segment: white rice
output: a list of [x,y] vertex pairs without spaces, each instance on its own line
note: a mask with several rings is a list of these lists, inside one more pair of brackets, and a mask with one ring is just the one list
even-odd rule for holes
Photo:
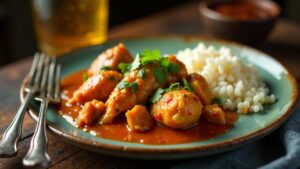
[[274,94],[269,94],[269,90],[259,76],[254,68],[250,65],[245,64],[241,59],[231,53],[229,48],[222,47],[218,50],[212,46],[206,46],[201,43],[193,49],[187,48],[178,52],[177,56],[186,66],[189,73],[197,72],[204,76],[208,83],[212,92],[213,98],[221,98],[225,100],[223,107],[230,110],[237,110],[238,113],[258,112],[262,110],[264,104],[272,103],[276,100]]

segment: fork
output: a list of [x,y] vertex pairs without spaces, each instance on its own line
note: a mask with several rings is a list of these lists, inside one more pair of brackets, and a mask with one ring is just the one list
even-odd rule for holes
[[60,80],[60,73],[61,69],[60,65],[56,65],[54,57],[51,61],[50,67],[45,67],[50,71],[45,71],[43,76],[40,94],[36,99],[41,102],[41,106],[39,112],[39,116],[38,123],[35,130],[34,134],[32,138],[29,150],[23,160],[23,164],[26,166],[39,166],[46,167],[50,164],[51,160],[47,152],[47,147],[46,124],[46,118],[47,110],[49,102],[52,103],[60,103],[60,90],[59,86]]
[[41,83],[42,72],[44,69],[45,64],[47,61],[47,59],[44,54],[36,53],[34,57],[30,71],[28,75],[28,79],[25,90],[27,94],[26,95],[24,101],[19,108],[13,120],[4,133],[1,141],[0,142],[0,157],[11,157],[16,155],[17,153],[17,145],[21,136],[22,132],[22,125],[25,113],[27,109],[30,102],[37,93],[39,92]]

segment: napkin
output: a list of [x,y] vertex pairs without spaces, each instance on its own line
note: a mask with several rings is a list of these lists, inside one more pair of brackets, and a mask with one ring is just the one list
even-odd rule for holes
[[255,168],[264,169],[295,169],[300,168],[300,101],[298,101],[295,109],[292,115],[289,119],[281,128],[270,135],[258,141],[244,146],[238,149],[228,152],[216,155],[206,157],[202,157],[185,161],[184,161],[173,167],[173,169],[251,169]]

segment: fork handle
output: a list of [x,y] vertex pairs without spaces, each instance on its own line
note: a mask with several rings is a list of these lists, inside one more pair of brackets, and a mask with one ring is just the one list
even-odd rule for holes
[[19,108],[13,120],[9,126],[5,131],[3,135],[2,139],[0,142],[0,157],[11,157],[16,155],[17,153],[17,145],[22,133],[22,125],[25,113],[27,110],[28,106],[30,102],[33,98],[36,92],[36,90],[30,90],[26,95],[24,101]]
[[39,118],[38,123],[31,141],[30,147],[28,152],[24,158],[22,163],[26,166],[38,166],[47,167],[50,163],[51,160],[47,152],[47,145],[46,126],[46,118],[47,110],[49,102],[44,100],[42,100],[39,114]]

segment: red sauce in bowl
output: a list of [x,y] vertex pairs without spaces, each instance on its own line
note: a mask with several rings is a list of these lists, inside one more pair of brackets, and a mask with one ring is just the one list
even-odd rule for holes
[[271,15],[271,13],[265,8],[256,4],[252,3],[248,1],[227,1],[229,2],[218,3],[210,8],[219,13],[235,19],[242,20],[257,20],[269,18]]

